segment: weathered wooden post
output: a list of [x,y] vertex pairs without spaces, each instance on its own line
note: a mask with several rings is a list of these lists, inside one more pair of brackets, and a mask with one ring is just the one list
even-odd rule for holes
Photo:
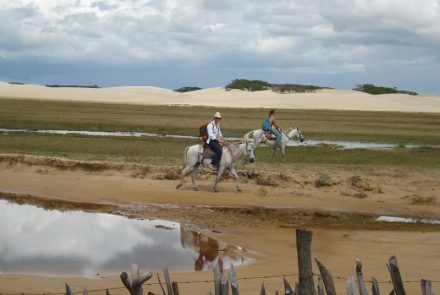
[[144,283],[152,277],[152,274],[148,272],[145,273],[140,276],[138,275],[139,273],[139,269],[137,265],[133,265],[132,268],[132,278],[131,282],[130,280],[127,273],[125,272],[121,273],[120,277],[122,282],[126,288],[127,288],[131,295],[143,295],[142,284]]
[[264,282],[261,287],[260,294],[261,295],[266,295],[266,292]]
[[329,270],[316,258],[315,259],[315,260],[318,266],[325,288],[327,295],[336,295],[336,292],[334,283],[333,278]]
[[65,294],[68,295],[72,295],[72,292],[69,285],[67,283],[65,284],[66,292]]
[[368,295],[368,292],[366,287],[365,282],[363,278],[362,267],[362,261],[361,263],[360,259],[356,259],[356,273],[358,281],[358,287],[360,295]]
[[393,256],[389,259],[387,266],[389,270],[391,277],[393,285],[395,295],[406,295],[403,284],[396,258],[397,257]]
[[173,295],[179,295],[178,284],[177,282],[173,281],[172,283],[172,287]]
[[432,288],[432,284],[430,280],[426,280],[422,279],[421,281],[422,295],[433,295]]
[[214,274],[214,275],[215,295],[221,295],[221,284],[222,276],[220,270],[220,266],[218,262],[219,261],[217,261],[214,266],[213,270]]
[[312,231],[304,229],[296,229],[296,240],[298,261],[299,277],[299,295],[316,295],[314,284],[312,268],[311,251]]
[[356,290],[354,277],[351,277],[347,278],[347,295],[356,295]]
[[380,293],[378,283],[375,277],[372,277],[372,294],[375,295],[380,295]]
[[238,295],[239,293],[237,278],[235,270],[232,264],[231,265],[229,271],[229,277],[232,291],[232,295]]
[[291,286],[288,282],[286,278],[284,276],[283,282],[284,280],[284,283],[285,295],[295,295],[294,291],[293,291]]
[[228,276],[224,276],[223,278],[222,276],[220,288],[221,294],[222,295],[229,295],[229,278]]
[[173,290],[172,286],[171,281],[168,270],[166,267],[163,271],[165,279],[165,281],[167,288],[167,295],[173,295]]
[[324,291],[325,289],[321,275],[318,275],[317,290],[318,288],[318,295],[325,295],[325,291]]

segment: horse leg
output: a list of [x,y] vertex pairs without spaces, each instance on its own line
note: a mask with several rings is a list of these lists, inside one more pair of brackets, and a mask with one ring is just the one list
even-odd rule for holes
[[275,156],[276,149],[272,149],[272,151],[270,161],[272,162],[274,160],[274,156]]
[[286,159],[285,158],[285,145],[284,145],[282,146],[281,147],[282,160],[284,163]]
[[239,178],[234,167],[232,168],[230,169],[232,170],[230,170],[233,176],[235,177],[236,181],[236,188],[237,192],[242,192],[240,187]]
[[185,176],[189,174],[193,169],[192,167],[187,166],[182,170],[181,177],[181,181],[178,185],[177,183],[176,189],[178,189],[183,185]]
[[193,189],[194,191],[198,191],[199,190],[197,185],[196,184],[195,178],[198,170],[199,165],[196,165],[192,170],[191,179],[192,177]]
[[223,174],[225,167],[224,165],[220,165],[217,175],[215,182],[214,188],[214,192],[218,192],[218,187],[217,189],[218,182]]

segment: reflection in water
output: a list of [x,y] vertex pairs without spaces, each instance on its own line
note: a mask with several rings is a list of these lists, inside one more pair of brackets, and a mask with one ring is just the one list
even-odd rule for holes
[[[219,250],[214,254],[207,254],[206,247],[196,246],[192,248],[187,248],[188,243],[184,244],[180,234],[200,236],[200,241],[211,240],[209,244],[217,244],[217,250],[229,247],[206,236],[184,229],[179,231],[180,225],[174,222],[159,220],[144,220],[130,219],[120,216],[101,213],[88,213],[80,211],[61,212],[56,210],[47,210],[29,205],[19,205],[0,200],[0,273],[21,273],[66,276],[79,276],[88,277],[115,274],[119,273],[130,268],[132,263],[139,264],[142,269],[150,271],[161,270],[166,267],[171,271],[186,271],[194,269],[194,261],[198,259],[197,249],[202,249],[201,259],[212,261],[218,256]],[[238,265],[243,263],[243,259],[235,260],[235,256],[224,256],[229,262]]]
[[225,265],[229,265],[232,263],[241,261],[242,263],[246,260],[242,253],[245,250],[240,247],[232,246],[217,240],[213,239],[208,236],[196,231],[189,230],[185,225],[181,224],[180,227],[180,233],[181,245],[185,248],[192,251],[195,255],[194,260],[194,270],[199,271],[212,269],[217,259],[221,256]]

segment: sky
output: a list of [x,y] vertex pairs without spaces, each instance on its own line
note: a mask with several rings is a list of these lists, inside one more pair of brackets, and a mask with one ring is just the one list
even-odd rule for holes
[[346,89],[352,89],[355,85],[368,83],[424,93],[440,94],[440,0],[248,0],[13,0],[0,0],[0,81],[45,84],[116,86],[152,86],[174,89],[185,86],[195,86],[204,88],[223,86],[238,78],[263,80],[272,83],[289,83],[315,85]]

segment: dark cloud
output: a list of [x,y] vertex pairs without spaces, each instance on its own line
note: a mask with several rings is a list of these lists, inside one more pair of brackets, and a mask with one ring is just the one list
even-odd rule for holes
[[[87,69],[90,64],[97,65],[92,70],[103,84],[118,85],[134,80],[130,72],[141,72],[158,86],[171,88],[195,80],[188,77],[203,77],[202,87],[221,85],[224,80],[230,80],[241,74],[272,81],[280,79],[285,75],[285,82],[300,82],[292,79],[310,79],[307,84],[320,84],[327,81],[335,83],[334,87],[345,87],[355,74],[359,80],[373,79],[384,65],[396,73],[385,79],[398,85],[402,80],[414,86],[413,69],[417,69],[422,74],[424,68],[429,72],[440,68],[440,28],[437,23],[440,16],[440,7],[436,1],[428,0],[414,1],[388,0],[360,1],[337,0],[327,1],[310,0],[280,1],[262,1],[198,0],[182,2],[169,0],[137,1],[96,0],[89,4],[79,0],[74,6],[70,1],[59,1],[53,6],[41,0],[23,6],[19,0],[0,8],[2,23],[0,27],[0,76],[12,79],[27,76],[25,72],[34,72],[31,79],[41,81],[48,79],[72,79],[71,69],[62,67],[73,64],[79,69]],[[428,91],[437,91],[438,87],[434,77],[427,75],[423,83],[417,84],[416,88]],[[99,72],[101,68],[117,68],[119,74]],[[41,65],[39,69],[26,69],[24,62]],[[20,63],[21,75],[16,69],[4,66]],[[55,77],[50,71],[55,65],[59,72]],[[178,74],[185,70],[184,66],[190,67],[192,73]]]

